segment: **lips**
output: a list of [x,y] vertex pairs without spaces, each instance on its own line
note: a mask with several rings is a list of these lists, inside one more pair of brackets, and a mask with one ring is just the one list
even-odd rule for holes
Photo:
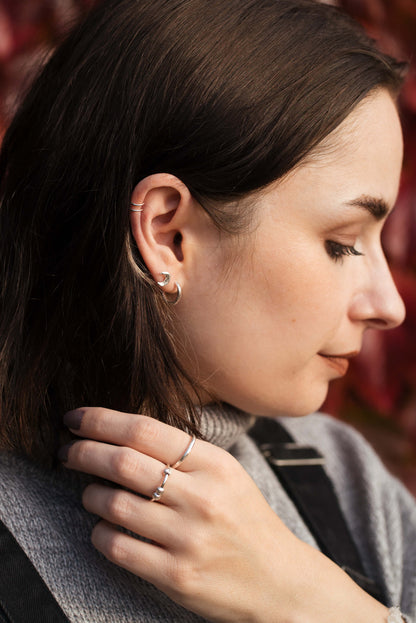
[[353,351],[343,354],[335,354],[337,355],[318,353],[325,361],[329,366],[336,370],[339,376],[344,376],[348,370],[349,364],[349,359],[358,355],[358,351]]

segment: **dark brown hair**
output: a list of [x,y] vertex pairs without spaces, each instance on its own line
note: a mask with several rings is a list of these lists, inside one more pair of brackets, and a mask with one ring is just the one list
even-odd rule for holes
[[381,86],[396,94],[401,81],[401,65],[381,54],[353,21],[335,8],[308,0],[112,0],[102,2],[56,51],[27,94],[4,140],[0,157],[0,388],[0,444],[45,461],[53,454],[64,411],[85,404],[146,413],[181,427],[196,428],[197,416],[184,384],[185,375],[172,334],[170,309],[152,280],[129,234],[129,203],[132,190],[139,180],[154,172],[167,172],[179,177],[227,236],[239,231],[247,218],[237,200],[281,177],[298,163],[337,126],[364,97]]

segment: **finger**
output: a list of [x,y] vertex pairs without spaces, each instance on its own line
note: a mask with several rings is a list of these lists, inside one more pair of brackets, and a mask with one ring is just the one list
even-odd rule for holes
[[[65,463],[66,467],[94,475],[121,485],[143,495],[151,498],[153,493],[161,484],[165,478],[164,470],[166,466],[156,459],[140,453],[130,448],[116,446],[91,440],[81,440],[71,444],[68,450]],[[172,469],[166,481],[160,502],[176,506],[184,496],[184,481],[190,476]]]
[[105,521],[100,521],[92,531],[91,540],[95,548],[101,552],[107,559],[135,574],[163,589],[169,586],[169,570],[172,566],[172,556],[165,548],[136,539],[121,532],[112,525]]
[[[135,449],[168,465],[173,465],[183,456],[191,441],[191,436],[178,429],[146,416],[134,414],[128,414],[103,408],[91,407],[84,407],[67,413],[64,417],[64,422],[75,434],[89,438]],[[206,462],[207,447],[211,445],[198,439],[195,446],[179,468],[183,471],[191,471],[200,467]]]
[[85,509],[90,512],[95,514],[111,523],[122,527],[159,544],[167,546],[179,545],[180,532],[176,525],[177,514],[167,506],[152,504],[148,501],[122,489],[117,489],[99,484],[93,484],[86,487],[83,493],[82,502]]

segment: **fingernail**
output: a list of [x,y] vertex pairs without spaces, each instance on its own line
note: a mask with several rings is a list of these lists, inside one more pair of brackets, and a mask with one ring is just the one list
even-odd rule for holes
[[66,463],[68,459],[68,457],[69,451],[71,447],[75,442],[75,440],[59,448],[57,455],[58,458],[61,462]]
[[80,429],[84,413],[83,411],[79,410],[73,410],[66,413],[63,418],[64,425],[71,429],[76,430]]

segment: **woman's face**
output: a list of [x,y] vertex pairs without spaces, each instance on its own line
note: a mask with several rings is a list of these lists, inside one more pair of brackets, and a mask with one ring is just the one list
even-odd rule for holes
[[[404,305],[395,288],[379,241],[386,214],[396,201],[402,157],[402,134],[395,106],[387,92],[381,91],[363,102],[336,131],[324,149],[252,201],[257,225],[246,235],[236,239],[219,236],[215,244],[202,242],[195,252],[197,260],[187,276],[183,298],[177,309],[185,347],[195,355],[186,364],[193,375],[199,368],[199,377],[214,396],[250,412],[265,415],[285,414],[302,415],[317,409],[325,399],[329,381],[346,373],[348,358],[360,352],[364,331],[369,328],[392,329],[404,320]],[[234,260],[230,263],[229,252],[234,252]]]

